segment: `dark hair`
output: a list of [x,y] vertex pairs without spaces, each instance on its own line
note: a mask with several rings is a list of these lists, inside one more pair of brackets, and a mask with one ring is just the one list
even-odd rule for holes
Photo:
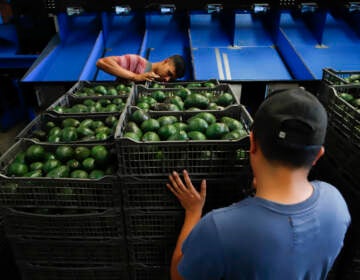
[[301,167],[310,168],[313,162],[321,147],[317,145],[315,146],[304,146],[288,145],[284,145],[270,140],[272,139],[265,139],[264,137],[260,137],[256,131],[255,125],[253,130],[254,138],[260,147],[263,154],[266,159],[271,162],[275,164],[279,164],[287,166],[293,168],[303,168]]
[[177,78],[182,78],[184,76],[185,72],[185,62],[182,56],[180,55],[173,55],[168,58],[173,61],[175,68],[176,79]]

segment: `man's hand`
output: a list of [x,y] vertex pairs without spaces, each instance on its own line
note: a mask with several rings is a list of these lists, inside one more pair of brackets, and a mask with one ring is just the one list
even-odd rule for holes
[[205,203],[206,195],[206,181],[202,179],[200,193],[196,190],[192,183],[190,178],[186,170],[184,170],[183,173],[185,184],[185,186],[178,173],[174,171],[173,173],[169,175],[169,179],[171,183],[166,185],[172,193],[176,196],[187,213],[196,213],[201,215],[203,207]]
[[183,226],[179,235],[173,255],[171,263],[171,267],[170,271],[172,280],[181,280],[185,279],[179,274],[178,265],[181,260],[183,255],[181,249],[181,247],[184,241],[201,218],[202,210],[205,203],[206,193],[206,181],[202,179],[200,193],[195,189],[186,170],[184,170],[183,173],[185,184],[185,186],[178,173],[174,171],[169,175],[169,179],[172,184],[165,184],[169,189],[178,199],[185,210],[185,218]]
[[145,72],[147,73],[138,74],[134,74],[133,78],[132,80],[136,82],[147,81],[155,81],[153,80],[157,79],[161,77],[154,72]]

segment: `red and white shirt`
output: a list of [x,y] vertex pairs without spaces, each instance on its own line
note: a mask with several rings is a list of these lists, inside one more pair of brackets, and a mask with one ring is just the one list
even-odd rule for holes
[[132,72],[137,74],[141,74],[147,72],[151,70],[151,63],[144,58],[138,55],[132,54],[125,54],[127,55],[118,56],[116,57],[116,61],[119,65],[120,66]]

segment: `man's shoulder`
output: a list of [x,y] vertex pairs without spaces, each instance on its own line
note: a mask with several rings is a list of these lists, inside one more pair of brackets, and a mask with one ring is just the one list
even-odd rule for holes
[[208,214],[214,217],[220,217],[224,215],[238,214],[242,212],[244,213],[248,213],[249,209],[253,207],[258,207],[257,206],[252,197],[250,197],[245,199],[238,202],[236,202],[226,207],[214,209]]
[[337,186],[335,186],[327,182],[323,181],[315,180],[316,181],[311,181],[312,186],[318,189],[320,194],[320,198],[326,196],[338,197],[342,197],[342,196]]

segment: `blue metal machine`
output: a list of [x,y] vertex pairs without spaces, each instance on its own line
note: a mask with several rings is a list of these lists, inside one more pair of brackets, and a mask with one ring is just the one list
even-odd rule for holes
[[65,0],[45,0],[41,3],[46,14],[54,19],[57,32],[40,54],[24,55],[17,52],[16,31],[13,26],[0,27],[0,66],[12,67],[17,66],[27,67],[31,66],[21,80],[22,86],[36,93],[39,105],[45,104],[49,101],[44,96],[50,97],[50,101],[62,94],[74,83],[80,80],[110,81],[116,78],[97,69],[95,63],[99,57],[132,53],[140,54],[151,61],[158,61],[174,53],[184,55],[188,68],[184,80],[195,80],[216,79],[235,83],[239,82],[312,81],[321,79],[323,68],[327,67],[339,70],[360,70],[360,2],[334,0],[302,1],[297,0],[265,1],[158,1],[154,2],[146,0],[134,1],[105,0],[101,1]]
[[353,2],[341,2],[341,13],[338,6],[328,1],[250,1],[219,1],[215,4],[209,4],[205,1],[160,1],[155,4],[150,1],[104,1],[100,4],[95,1],[54,1],[46,1],[49,12],[54,12],[58,23],[58,38],[52,41],[36,62],[36,66],[23,77],[23,82],[69,81],[86,80],[111,80],[115,78],[95,68],[95,62],[99,57],[129,53],[137,53],[153,61],[161,60],[167,56],[176,53],[182,54],[188,62],[189,68],[185,79],[189,80],[217,78],[221,80],[250,81],[305,80],[321,79],[322,69],[326,67],[351,70],[360,69],[359,7]]

